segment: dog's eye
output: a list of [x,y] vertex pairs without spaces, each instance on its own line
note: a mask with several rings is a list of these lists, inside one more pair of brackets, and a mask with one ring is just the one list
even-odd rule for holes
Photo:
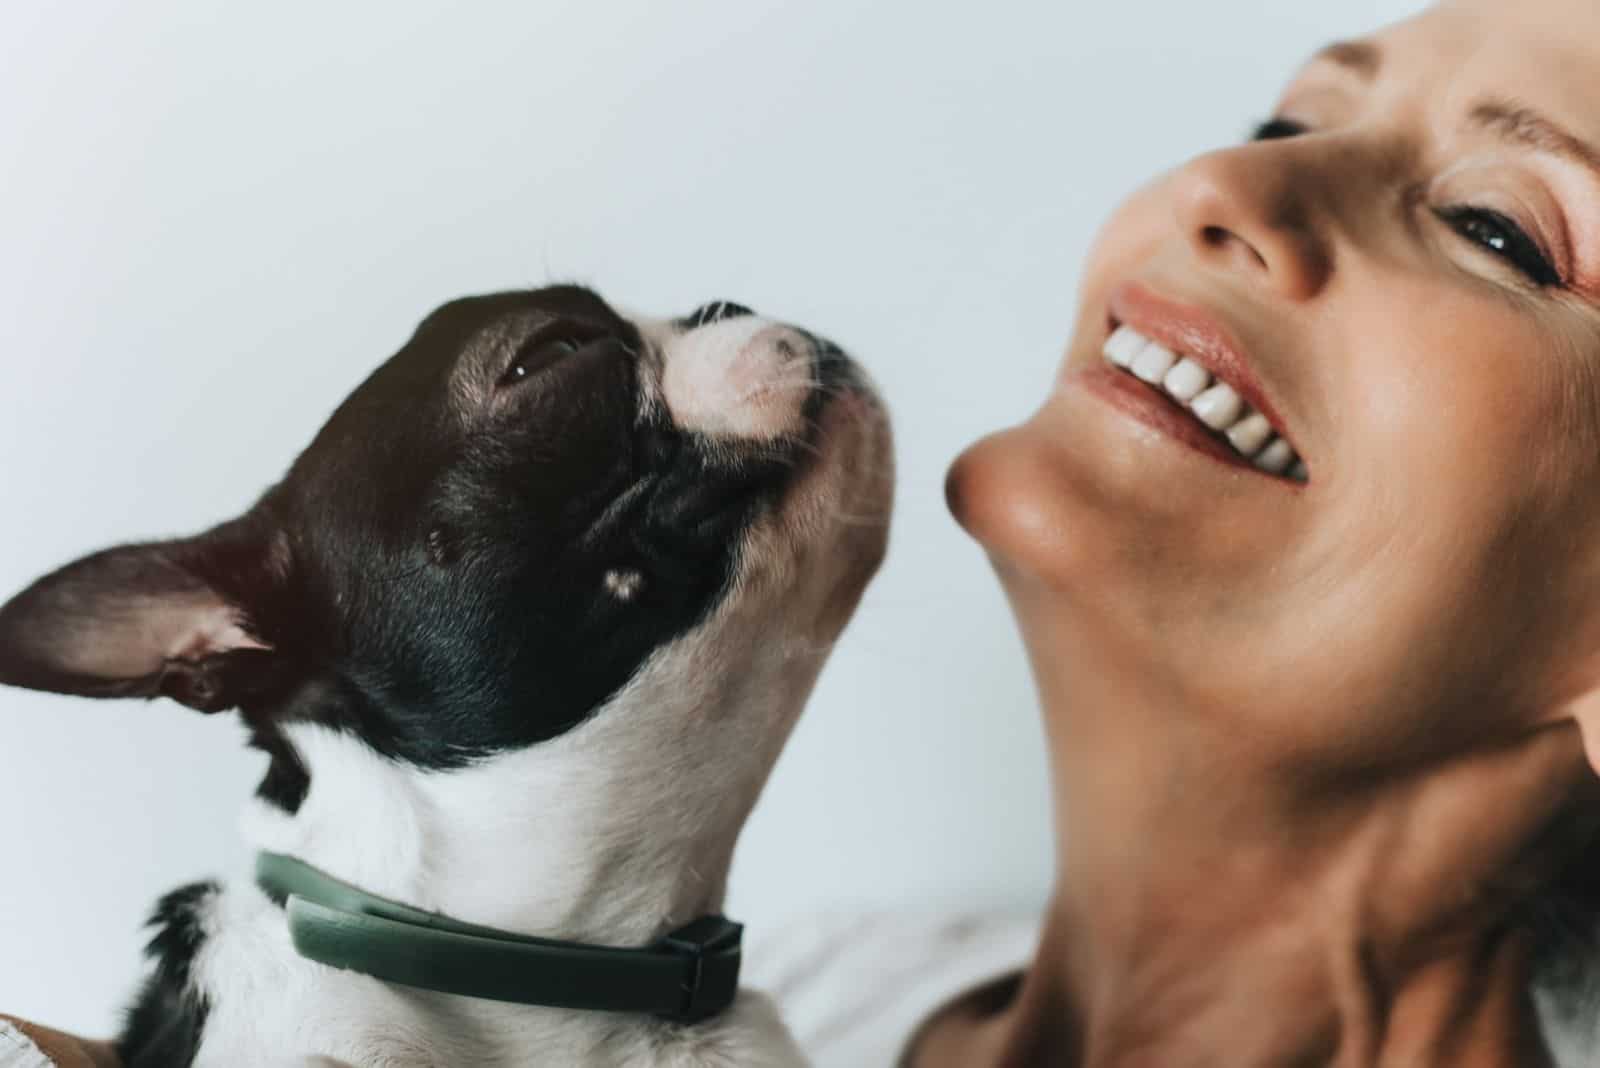
[[580,341],[567,337],[555,337],[534,340],[519,351],[497,384],[502,387],[510,386],[528,380],[540,371],[577,351],[582,347]]
[[644,576],[640,571],[629,568],[620,568],[607,571],[603,579],[603,585],[607,594],[617,602],[624,604],[631,603],[638,597],[644,586]]

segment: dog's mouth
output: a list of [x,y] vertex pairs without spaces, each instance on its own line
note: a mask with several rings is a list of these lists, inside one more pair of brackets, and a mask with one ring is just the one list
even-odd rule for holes
[[[831,401],[844,397],[856,397],[878,406],[878,392],[862,367],[839,346],[826,338],[802,331],[803,335],[812,345],[813,386],[808,413],[814,420]],[[814,432],[816,428],[813,424],[807,429]]]
[[832,413],[846,404],[858,389],[853,382],[841,377],[839,385],[818,386],[806,398],[803,431],[767,440],[733,443],[708,442],[691,438],[669,468],[659,473],[658,528],[667,528],[688,541],[715,540],[727,536],[759,512],[778,506],[798,484],[828,462],[836,419]]

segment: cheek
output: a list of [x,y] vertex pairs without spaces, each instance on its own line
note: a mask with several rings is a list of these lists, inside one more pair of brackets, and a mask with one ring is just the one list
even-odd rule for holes
[[1477,530],[1489,537],[1515,516],[1546,506],[1568,495],[1574,444],[1575,397],[1586,391],[1573,354],[1553,332],[1497,295],[1464,296],[1457,287],[1444,296],[1429,287],[1394,285],[1365,314],[1354,308],[1345,318],[1364,327],[1341,338],[1339,351],[1320,353],[1323,359],[1345,362],[1342,388],[1330,391],[1335,478],[1356,491],[1344,499],[1366,496],[1369,509],[1387,510],[1386,520],[1398,534],[1418,531],[1420,517],[1439,517],[1465,535]]
[[1149,263],[1172,238],[1174,223],[1163,177],[1138,190],[1120,204],[1098,231],[1086,256],[1078,297],[1085,324],[1098,328],[1103,318],[1111,288]]
[[1501,295],[1392,280],[1362,307],[1350,293],[1343,320],[1360,326],[1314,354],[1336,369],[1328,393],[1332,426],[1325,509],[1301,555],[1302,604],[1316,606],[1309,622],[1326,651],[1324,662],[1340,671],[1370,671],[1373,694],[1408,678],[1428,692],[1411,695],[1417,703],[1485,709],[1484,695],[1496,689],[1507,708],[1524,684],[1506,674],[1507,666],[1541,664],[1561,635],[1548,633],[1552,593],[1568,583],[1557,575],[1575,558],[1561,550],[1562,532],[1585,520],[1594,494],[1584,487],[1597,476],[1591,448],[1596,398],[1572,340]]

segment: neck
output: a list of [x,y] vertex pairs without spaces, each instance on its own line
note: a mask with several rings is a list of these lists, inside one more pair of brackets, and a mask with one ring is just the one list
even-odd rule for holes
[[1005,1011],[931,1033],[927,1065],[942,1064],[941,1039],[952,1064],[1069,1065],[1079,1068],[1157,1065],[1524,1068],[1545,1063],[1532,1000],[1529,936],[1515,923],[1520,908],[1572,850],[1571,799],[1590,774],[1569,727],[1553,727],[1492,748],[1315,794],[1274,778],[1268,761],[1252,767],[1213,710],[1161,707],[1136,681],[1148,676],[1080,632],[1065,633],[1018,603],[1041,691],[1056,769],[1055,817],[1062,850],[1057,889],[1038,958]]
[[616,759],[620,742],[616,725],[635,717],[617,708],[558,739],[453,771],[424,771],[388,761],[349,735],[310,725],[289,727],[288,737],[311,775],[311,790],[293,816],[257,804],[246,826],[255,847],[291,855],[378,896],[507,932],[623,946],[642,945],[698,917],[720,912],[734,843],[746,812],[735,789],[722,796],[669,780],[668,771],[694,754],[654,751],[638,763]]
[[1529,972],[1526,940],[1511,929],[1492,931],[1402,972],[1386,971],[1365,954],[1362,939],[1342,921],[1315,930],[1309,918],[1281,908],[1278,920],[1204,930],[1186,924],[1163,932],[1172,941],[1157,948],[1122,931],[1109,933],[1066,900],[1055,902],[1040,958],[992,1041],[992,1065],[1060,1064],[1083,1068],[1180,1064],[1200,1066],[1391,1066],[1397,1068],[1530,1068],[1547,1063],[1528,995]]
[[736,840],[816,679],[829,647],[798,631],[762,625],[766,599],[748,595],[726,601],[713,618],[651,659],[620,692],[578,726],[553,739],[452,770],[426,771],[384,758],[350,734],[306,723],[285,726],[285,736],[309,774],[311,788],[293,816],[258,803],[247,825],[254,847],[291,855],[381,897],[509,932],[616,946],[641,946],[700,917],[720,912]]

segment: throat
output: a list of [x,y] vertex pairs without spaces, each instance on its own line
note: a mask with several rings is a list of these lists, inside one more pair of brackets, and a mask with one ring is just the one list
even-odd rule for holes
[[645,945],[699,917],[720,912],[737,824],[723,831],[714,812],[695,812],[641,775],[622,783],[586,755],[583,733],[448,771],[422,770],[389,760],[347,734],[304,723],[286,728],[285,738],[309,777],[303,801],[293,813],[258,799],[245,823],[247,834],[256,849],[290,856],[377,896],[468,923],[511,933],[615,946]]

